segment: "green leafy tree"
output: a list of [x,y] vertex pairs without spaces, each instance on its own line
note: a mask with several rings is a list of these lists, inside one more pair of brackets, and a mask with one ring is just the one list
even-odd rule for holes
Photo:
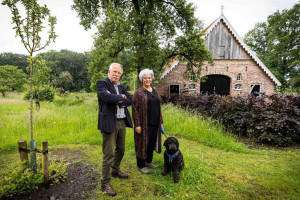
[[[81,19],[81,23],[86,29],[90,28],[94,24],[98,25],[98,32],[95,37],[94,48],[90,55],[91,61],[89,71],[91,78],[92,87],[94,87],[97,79],[101,78],[107,74],[108,65],[112,62],[119,62],[123,64],[124,68],[124,74],[134,71],[138,73],[144,68],[153,68],[155,72],[159,72],[165,63],[176,56],[180,59],[185,59],[189,63],[188,70],[193,73],[200,73],[200,70],[192,70],[201,66],[205,60],[213,62],[209,52],[204,45],[204,40],[200,37],[203,30],[201,21],[194,17],[195,8],[185,0],[134,0],[130,1],[124,0],[115,1],[111,0],[100,0],[96,1],[88,0],[74,0],[73,8],[76,10]],[[126,62],[122,62],[124,58],[122,55],[126,55]]]
[[6,65],[4,66],[0,66],[0,91],[2,94],[4,98],[5,94],[5,93],[12,90],[21,91],[24,89],[24,86],[27,82],[27,77],[25,73],[23,73],[23,71],[16,66]]
[[72,88],[73,79],[71,74],[69,73],[71,72],[65,71],[66,72],[62,72],[59,77],[52,82],[52,83],[56,89],[57,87],[62,95],[63,94],[67,92],[68,90],[69,92],[71,87]]
[[[15,25],[14,28],[16,31],[16,35],[20,37],[22,43],[29,54],[28,60],[30,68],[30,117],[31,143],[32,143],[31,147],[34,148],[35,142],[33,135],[33,54],[47,47],[50,43],[55,41],[56,35],[54,29],[56,22],[56,17],[51,16],[50,11],[46,5],[42,6],[38,5],[37,0],[3,0],[1,5],[6,5],[11,10],[12,16],[12,23]],[[43,44],[41,34],[46,25],[43,24],[47,21],[49,28],[48,37]],[[33,171],[36,171],[36,155],[32,153],[31,160],[31,167]],[[20,7],[17,6],[23,6],[25,9],[25,15],[23,19],[19,11]]]
[[[75,52],[68,50],[61,50],[59,51],[51,50],[46,52],[37,54],[37,55],[42,57],[46,61],[47,65],[51,70],[50,75],[50,81],[52,81],[57,78],[58,78],[60,74],[64,71],[69,71],[73,78],[72,88],[70,88],[70,91],[75,92],[84,90],[86,91],[90,91],[90,82],[88,74],[89,54],[88,52],[81,53]],[[25,68],[28,68],[28,56],[22,54],[8,53],[0,53],[0,65],[9,65],[18,66],[18,68],[23,70],[27,74],[31,73]]]
[[4,65],[8,65],[17,66],[20,70],[21,68],[24,73],[27,73],[26,68],[28,65],[28,61],[27,63],[28,56],[22,54],[18,54],[9,52],[5,52],[0,54],[0,66]]
[[299,93],[300,91],[300,74],[297,75],[293,77],[293,78],[289,80],[289,85],[293,87],[298,89]]
[[267,23],[265,22],[261,22],[263,23],[258,23],[256,24],[254,29],[250,30],[246,35],[244,39],[244,43],[245,41],[251,48],[254,52],[258,54],[259,58],[264,61],[267,61],[267,53],[269,49],[268,48],[269,44],[268,43],[268,37],[269,33],[265,30],[267,30]]
[[244,41],[250,48],[256,52],[258,56],[265,64],[275,75],[284,86],[288,83],[287,80],[299,74],[300,72],[299,64],[300,60],[300,28],[300,4],[296,3],[290,10],[277,11],[273,14],[269,16],[267,22],[257,23],[254,28],[245,35]]
[[88,53],[79,53],[67,50],[58,51],[60,52],[52,50],[47,52],[39,54],[40,55],[46,60],[47,64],[47,66],[51,68],[51,81],[57,79],[62,72],[67,71],[72,75],[72,81],[73,79],[72,87],[67,90],[71,91],[82,91],[80,90],[90,91],[89,86],[90,88],[90,84],[87,67],[89,62]]

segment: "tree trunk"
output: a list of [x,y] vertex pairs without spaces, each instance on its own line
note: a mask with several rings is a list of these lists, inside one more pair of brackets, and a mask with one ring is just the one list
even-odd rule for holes
[[[33,64],[31,59],[30,64],[30,126],[31,140],[34,140],[33,135]],[[32,53],[30,53],[30,57],[32,58]]]
[[[139,75],[141,71],[141,68],[144,67],[144,51],[145,47],[143,43],[139,44],[138,60],[137,72],[138,80],[137,84],[138,88],[141,86],[142,86],[142,81],[139,80]],[[143,35],[143,32],[141,32],[141,35]]]
[[139,78],[139,74],[141,70],[141,66],[138,66],[137,69],[137,80],[136,87],[137,89],[142,86],[142,83]]

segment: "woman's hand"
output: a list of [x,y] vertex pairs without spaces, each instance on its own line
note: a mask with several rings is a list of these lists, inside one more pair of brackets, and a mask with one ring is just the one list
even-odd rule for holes
[[141,132],[141,127],[139,126],[135,128],[135,130],[139,135]]

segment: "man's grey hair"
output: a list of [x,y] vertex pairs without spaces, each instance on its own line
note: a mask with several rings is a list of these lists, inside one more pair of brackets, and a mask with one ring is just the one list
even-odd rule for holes
[[121,67],[122,72],[123,74],[123,68],[121,64],[117,63],[111,63],[111,65],[109,67],[109,71],[112,71],[112,69],[114,66],[118,66]]
[[148,69],[143,69],[139,74],[139,80],[142,82],[144,76],[150,74],[151,74],[152,79],[154,79],[154,72],[152,70]]

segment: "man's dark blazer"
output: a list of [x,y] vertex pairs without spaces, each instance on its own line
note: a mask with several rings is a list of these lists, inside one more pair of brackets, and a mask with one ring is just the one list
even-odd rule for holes
[[[131,127],[132,129],[132,123],[130,115],[128,110],[127,107],[132,105],[132,98],[126,90],[124,86],[122,84],[118,85],[119,95],[117,93],[113,85],[113,84],[108,77],[107,78],[99,80],[97,83],[97,90],[99,110],[98,117],[98,129],[106,133],[110,133],[114,131],[115,131],[116,125],[116,119],[117,109],[116,105],[119,105],[120,107],[124,107],[125,114],[126,116],[125,120],[126,124],[126,127]],[[121,94],[125,94],[127,98],[126,97],[126,101],[121,95]]]

